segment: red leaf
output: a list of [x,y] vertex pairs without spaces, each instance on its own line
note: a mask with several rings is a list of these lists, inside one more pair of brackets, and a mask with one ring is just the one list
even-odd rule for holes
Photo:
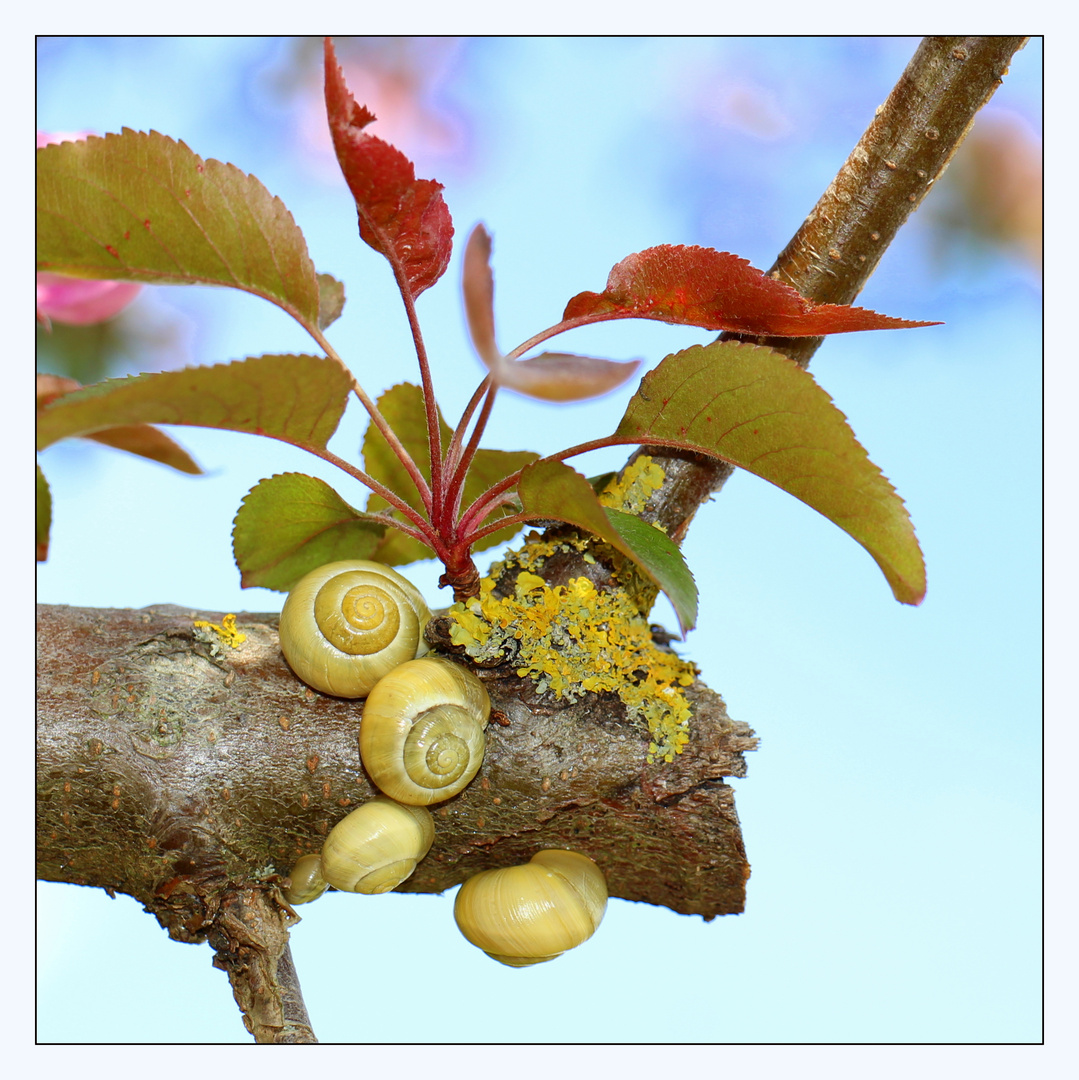
[[330,129],[339,164],[358,207],[361,238],[403,272],[414,298],[436,282],[446,270],[451,256],[453,229],[450,213],[440,193],[444,186],[433,180],[416,180],[413,163],[393,146],[362,131],[376,117],[365,107],[358,104],[347,87],[330,39],[325,40],[325,98]]
[[570,299],[562,319],[593,322],[621,318],[645,318],[747,334],[789,337],[822,335],[863,330],[917,327],[940,324],[906,320],[881,315],[868,309],[832,304],[813,304],[788,285],[766,275],[738,256],[703,247],[661,245],[627,257],[612,269],[604,293],[583,292]]

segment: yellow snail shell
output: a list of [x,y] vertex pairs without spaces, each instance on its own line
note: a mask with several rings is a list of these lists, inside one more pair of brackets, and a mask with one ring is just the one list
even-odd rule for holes
[[327,890],[328,884],[321,874],[321,859],[318,853],[300,856],[290,873],[290,884],[284,891],[284,896],[289,905],[295,905],[310,902],[320,897]]
[[454,915],[461,933],[472,943],[503,964],[519,967],[550,960],[590,938],[604,916],[608,893],[603,874],[592,860],[579,852],[551,849],[538,852],[528,864],[481,872],[464,883],[456,896]]
[[430,813],[425,807],[405,806],[378,795],[350,813],[331,830],[321,850],[322,875],[329,884],[342,891],[376,894],[391,890],[411,875],[417,864],[428,852],[433,842],[434,826]]
[[293,671],[307,684],[324,693],[350,698],[364,697],[378,680],[399,664],[427,651],[423,638],[424,627],[432,616],[417,588],[389,567],[366,559],[329,563],[305,575],[291,590],[281,612],[279,631],[280,648]]
[[453,662],[435,658],[420,658],[400,665],[377,683],[366,700],[360,724],[359,745],[362,762],[373,783],[385,794],[402,803],[421,805],[442,801],[458,793],[472,780],[482,763],[485,742],[484,731],[490,712],[490,700],[482,682],[468,671]]

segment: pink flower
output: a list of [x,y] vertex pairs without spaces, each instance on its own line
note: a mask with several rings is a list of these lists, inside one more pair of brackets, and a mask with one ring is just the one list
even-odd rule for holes
[[[47,326],[52,321],[77,325],[87,325],[102,322],[114,317],[136,297],[142,286],[137,283],[78,279],[50,273],[37,273],[36,300],[38,321]],[[86,137],[89,132],[63,133],[48,133],[38,131],[37,136],[37,148],[65,141],[75,141]]]

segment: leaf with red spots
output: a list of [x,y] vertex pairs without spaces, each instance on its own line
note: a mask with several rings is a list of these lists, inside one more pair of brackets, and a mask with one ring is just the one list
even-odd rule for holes
[[346,406],[352,379],[340,363],[330,358],[307,355],[265,355],[225,364],[111,379],[66,394],[40,410],[37,420],[37,444],[39,450],[69,436],[88,436],[120,426],[153,423],[200,426],[270,436],[305,449],[323,450],[335,431]]
[[230,164],[200,158],[185,145],[155,132],[145,133],[124,129],[122,133],[45,146],[37,151],[37,269],[76,278],[136,281],[157,284],[204,284],[238,288],[274,302],[314,333],[320,326],[320,286],[302,234],[286,207],[257,180]]
[[451,256],[453,229],[449,211],[440,193],[444,185],[432,180],[416,180],[413,163],[395,147],[362,130],[377,118],[364,106],[359,105],[347,87],[330,39],[325,40],[325,100],[330,129],[340,167],[357,204],[361,239],[388,259],[397,273],[405,278],[414,298],[435,283],[446,270]]
[[569,300],[562,320],[588,323],[621,318],[643,318],[746,334],[788,337],[823,335],[864,330],[908,328],[940,324],[887,317],[870,310],[843,305],[811,303],[790,286],[759,271],[739,256],[702,247],[661,245],[626,257],[611,270],[604,293],[582,292]]
[[925,564],[904,503],[856,439],[843,415],[809,373],[774,350],[733,341],[693,347],[668,357],[643,379],[615,434],[619,439],[636,444],[673,446],[718,457],[770,481],[824,515],[864,546],[884,573],[898,601],[918,605],[926,594]]

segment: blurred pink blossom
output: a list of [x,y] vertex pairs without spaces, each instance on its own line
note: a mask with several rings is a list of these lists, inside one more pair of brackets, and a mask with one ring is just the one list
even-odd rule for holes
[[[102,322],[114,317],[135,298],[143,286],[137,283],[79,279],[43,272],[37,274],[36,289],[37,320],[46,326],[52,321],[77,325],[87,325]],[[37,131],[37,149],[52,143],[85,139],[91,132],[71,132],[49,133]]]

